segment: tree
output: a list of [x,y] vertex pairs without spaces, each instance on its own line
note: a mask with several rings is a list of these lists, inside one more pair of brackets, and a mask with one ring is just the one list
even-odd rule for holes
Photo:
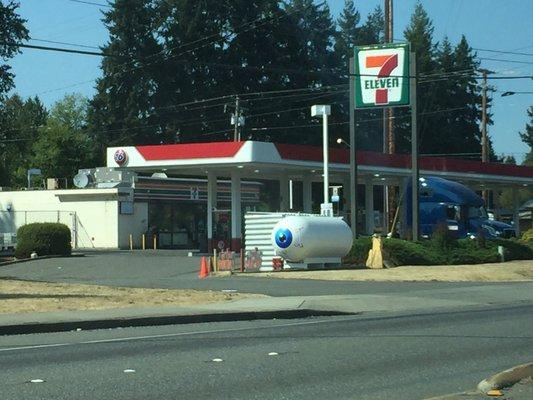
[[88,104],[87,99],[79,95],[68,95],[53,105],[50,115],[44,126],[40,127],[38,136],[32,147],[33,156],[32,161],[32,166],[41,168],[45,177],[70,178],[75,175],[78,169],[93,165],[93,143],[86,129],[87,108]]
[[[404,31],[405,40],[411,44],[411,52],[416,53],[416,63],[417,73],[419,76],[430,75],[436,72],[437,64],[435,60],[436,54],[436,46],[433,42],[433,33],[434,29],[432,21],[420,2],[416,5],[409,24]],[[428,138],[435,134],[432,131],[432,126],[424,115],[431,110],[434,110],[434,104],[438,95],[432,87],[430,82],[422,82],[418,80],[418,108],[419,118],[418,122],[419,130],[419,144],[421,152],[425,152],[425,145]],[[396,148],[398,153],[410,153],[411,149],[410,139],[411,135],[410,110],[402,109],[395,110],[395,126]]]
[[337,54],[339,66],[339,74],[348,79],[349,60],[353,55],[353,46],[361,44],[360,35],[361,27],[359,26],[360,22],[360,14],[355,7],[353,0],[345,0],[344,7],[337,21],[338,31],[336,35],[335,46],[335,53]]
[[89,118],[90,129],[99,146],[98,153],[103,161],[105,146],[128,143],[135,144],[157,143],[166,138],[167,133],[159,126],[157,114],[154,113],[154,100],[157,89],[158,76],[160,71],[156,56],[161,56],[161,47],[156,38],[155,12],[152,1],[138,0],[117,0],[112,3],[112,8],[104,13],[104,22],[108,29],[110,37],[109,42],[101,49],[110,56],[104,57],[101,65],[103,76],[97,80],[97,93],[90,103]]
[[[340,83],[346,84],[348,82],[349,58],[354,56],[353,47],[359,45],[377,44],[383,41],[384,19],[382,10],[378,5],[367,17],[364,24],[359,26],[360,14],[356,9],[353,0],[347,0],[343,10],[337,22],[339,29],[336,40],[335,49],[340,69],[338,75],[341,79]],[[367,150],[382,151],[382,110],[357,110],[357,126],[356,133],[357,148],[361,150]],[[336,108],[340,121],[349,121],[349,99],[347,94],[336,97],[342,99]],[[349,124],[344,124],[337,128],[338,136],[348,141],[349,133]]]
[[383,43],[384,39],[384,16],[382,8],[380,6],[376,6],[372,12],[368,15],[366,20],[360,30],[359,35],[358,44],[363,45],[368,45],[380,43]]
[[533,106],[532,106],[527,110],[527,114],[530,119],[530,121],[526,124],[525,131],[520,133],[520,136],[522,140],[525,144],[529,146],[531,152],[532,150],[533,152]]
[[[24,25],[26,21],[17,14],[19,3],[13,0],[9,0],[5,5],[3,1],[0,1],[0,56],[4,62],[13,57],[19,50],[17,46],[20,42],[29,38],[28,31]],[[13,86],[13,81],[14,75],[11,71],[11,67],[5,63],[0,66],[0,101],[4,96]]]
[[426,78],[421,87],[430,89],[434,96],[430,100],[431,108],[426,109],[427,116],[420,119],[424,122],[423,140],[421,145],[422,153],[448,155],[456,157],[480,158],[480,118],[481,90],[473,73],[480,65],[464,36],[454,49],[446,36],[436,50],[434,73]]
[[2,128],[0,131],[0,186],[25,186],[27,168],[30,168],[31,150],[32,143],[36,139],[39,127],[46,123],[47,115],[47,111],[39,98],[35,97],[24,100],[16,94],[3,101],[3,105],[0,111],[0,125]]

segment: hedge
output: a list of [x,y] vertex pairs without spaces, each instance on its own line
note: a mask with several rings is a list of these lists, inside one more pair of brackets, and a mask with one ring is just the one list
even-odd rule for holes
[[[505,260],[533,260],[533,248],[519,241],[512,239],[508,240],[504,239],[479,241],[468,239],[461,239],[443,243],[442,238],[417,242],[412,242],[393,238],[387,239],[383,238],[383,256],[387,266],[416,265],[442,265],[475,264],[499,262],[498,246],[504,246]],[[371,237],[362,237],[354,240],[351,251],[343,260],[344,264],[359,265],[364,265],[371,246]]]
[[29,258],[32,252],[36,252],[38,256],[47,255],[71,255],[71,236],[70,229],[66,225],[58,223],[31,223],[20,227],[17,231],[17,242],[15,250],[15,258]]
[[523,233],[522,238],[522,239],[524,242],[533,244],[533,228],[530,229]]

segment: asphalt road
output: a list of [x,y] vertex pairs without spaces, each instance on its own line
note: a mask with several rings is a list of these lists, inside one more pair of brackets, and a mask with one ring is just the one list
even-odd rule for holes
[[[471,389],[482,379],[500,370],[533,360],[533,304],[496,309],[452,311],[409,316],[387,315],[337,317],[287,321],[261,321],[136,328],[0,337],[0,396],[3,400],[18,399],[234,399],[415,399]],[[30,383],[35,379],[42,379],[43,383]]]
[[401,284],[390,282],[350,282],[307,280],[266,279],[254,276],[198,279],[199,257],[191,258],[177,255],[174,251],[140,251],[124,252],[89,252],[86,257],[47,259],[32,261],[0,267],[0,277],[58,282],[95,284],[136,287],[208,290],[233,289],[248,293],[261,293],[273,296],[298,296],[321,295],[399,293],[403,292],[407,293],[418,290],[425,290],[482,286],[490,286],[490,283],[403,282]]

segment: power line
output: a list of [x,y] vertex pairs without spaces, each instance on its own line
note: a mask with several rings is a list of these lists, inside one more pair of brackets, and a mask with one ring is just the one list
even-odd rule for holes
[[[320,123],[314,123],[316,124],[296,125],[274,127],[250,128],[254,131],[271,130],[285,129],[294,128],[317,127],[323,125]],[[456,111],[466,109],[469,107],[458,107],[454,108],[444,109],[426,112],[417,114],[420,116],[423,116]],[[357,120],[357,123],[367,122],[382,121],[382,117],[378,118],[375,118],[363,120]],[[390,119],[396,119],[411,118],[411,115],[405,115],[403,116],[394,116]],[[330,125],[344,125],[349,124],[349,121],[330,123]]]
[[30,38],[31,41],[35,41],[47,43],[58,44],[71,46],[78,47],[89,48],[96,49],[100,50],[100,47],[73,43],[57,41],[49,40],[44,39]]
[[[257,22],[263,20],[267,21],[269,19],[274,18],[271,16],[266,17],[260,17],[256,19],[238,26],[237,29],[238,29],[247,25],[252,25],[250,29],[244,30],[240,32],[231,32],[221,38],[227,38],[235,34],[235,36],[253,29],[255,29],[266,24],[266,22],[261,25],[253,25]],[[217,37],[219,33],[211,35],[196,40],[191,42],[175,46],[169,48],[163,49],[147,57],[148,58],[154,57],[159,54],[166,51],[167,52],[179,48],[185,47],[190,45],[213,37]],[[136,69],[141,69],[153,64],[154,63],[147,63],[146,65],[140,66],[127,70],[122,70],[118,72],[112,73],[111,76],[117,76],[125,73],[130,72]],[[175,55],[171,57],[166,57],[162,60],[173,58],[179,56],[188,52],[196,50],[214,42],[214,40],[203,45],[186,51]],[[132,60],[115,66],[117,68],[125,66],[132,63],[137,60]],[[277,17],[276,19],[283,17],[289,16],[291,13],[286,13]],[[93,54],[96,55],[105,56],[105,54]],[[79,84],[85,83],[84,81]],[[10,45],[16,45],[15,43]],[[65,52],[71,52],[70,50]],[[85,54],[84,52],[79,54]],[[52,89],[51,91],[56,90]],[[74,1],[76,0],[69,0]]]
[[52,51],[68,53],[87,55],[105,57],[103,56],[112,57],[120,57],[115,55],[102,52],[96,52],[80,50],[55,47],[43,46],[34,45],[26,44],[22,44],[10,42],[0,42],[0,45],[3,45],[13,47],[27,48],[31,49],[48,51]]
[[[512,51],[506,51],[489,49],[473,48],[473,50],[487,52],[505,54],[517,55],[524,56],[533,56],[533,53],[528,53]],[[530,47],[532,46],[527,46]]]
[[84,4],[97,6],[102,7],[112,8],[112,5],[108,4],[98,3],[89,1],[79,0],[66,0],[71,2]]
[[516,60],[503,59],[487,58],[478,58],[481,60],[492,61],[503,62],[507,62],[519,64],[528,64],[533,65],[533,62],[524,61]]
[[[268,67],[245,66],[232,64],[214,63],[196,61],[180,60],[176,62],[184,64],[195,64],[216,66],[221,68],[238,69],[254,70],[262,72],[270,71],[277,72],[288,72],[298,74],[320,74],[336,75],[338,71],[328,70],[323,71],[319,70],[316,71]],[[106,57],[123,57],[123,56],[101,52],[95,52],[63,48],[22,44],[7,42],[0,42],[1,45],[34,49],[39,50],[53,51],[70,53]],[[525,76],[511,76],[507,77],[497,76],[489,76],[488,79],[524,79],[528,78],[533,79],[533,75]],[[420,80],[421,76],[399,75],[391,75],[387,78],[407,78],[405,79],[416,78]],[[379,74],[352,74],[352,76],[361,77],[371,77],[378,78]],[[457,73],[451,72],[442,73],[443,77],[451,78]],[[471,74],[469,75],[466,74],[462,76],[471,76],[477,79],[481,79],[481,76]],[[133,68],[136,69],[143,68],[154,63],[150,63],[140,67]],[[533,64],[533,62],[518,62],[521,63]],[[506,61],[504,60],[493,59],[497,61]],[[433,74],[430,76],[437,76],[437,74]]]

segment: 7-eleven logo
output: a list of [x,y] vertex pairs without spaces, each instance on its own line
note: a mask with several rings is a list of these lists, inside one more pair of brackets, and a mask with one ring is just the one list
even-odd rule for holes
[[[379,68],[377,76],[378,79],[388,78],[394,70],[398,67],[398,54],[393,54],[391,55],[368,56],[366,59],[366,65],[365,65],[367,69],[375,68]],[[388,88],[377,88],[375,92],[375,102],[378,106],[378,104],[388,104]],[[397,84],[397,79],[392,81],[393,83]],[[372,87],[372,82],[371,80],[369,86]]]
[[407,60],[407,47],[404,45],[386,45],[361,48],[356,48],[356,70],[357,74],[356,81],[356,107],[360,108],[393,105],[402,105],[408,103],[408,78],[403,76],[406,72]]

